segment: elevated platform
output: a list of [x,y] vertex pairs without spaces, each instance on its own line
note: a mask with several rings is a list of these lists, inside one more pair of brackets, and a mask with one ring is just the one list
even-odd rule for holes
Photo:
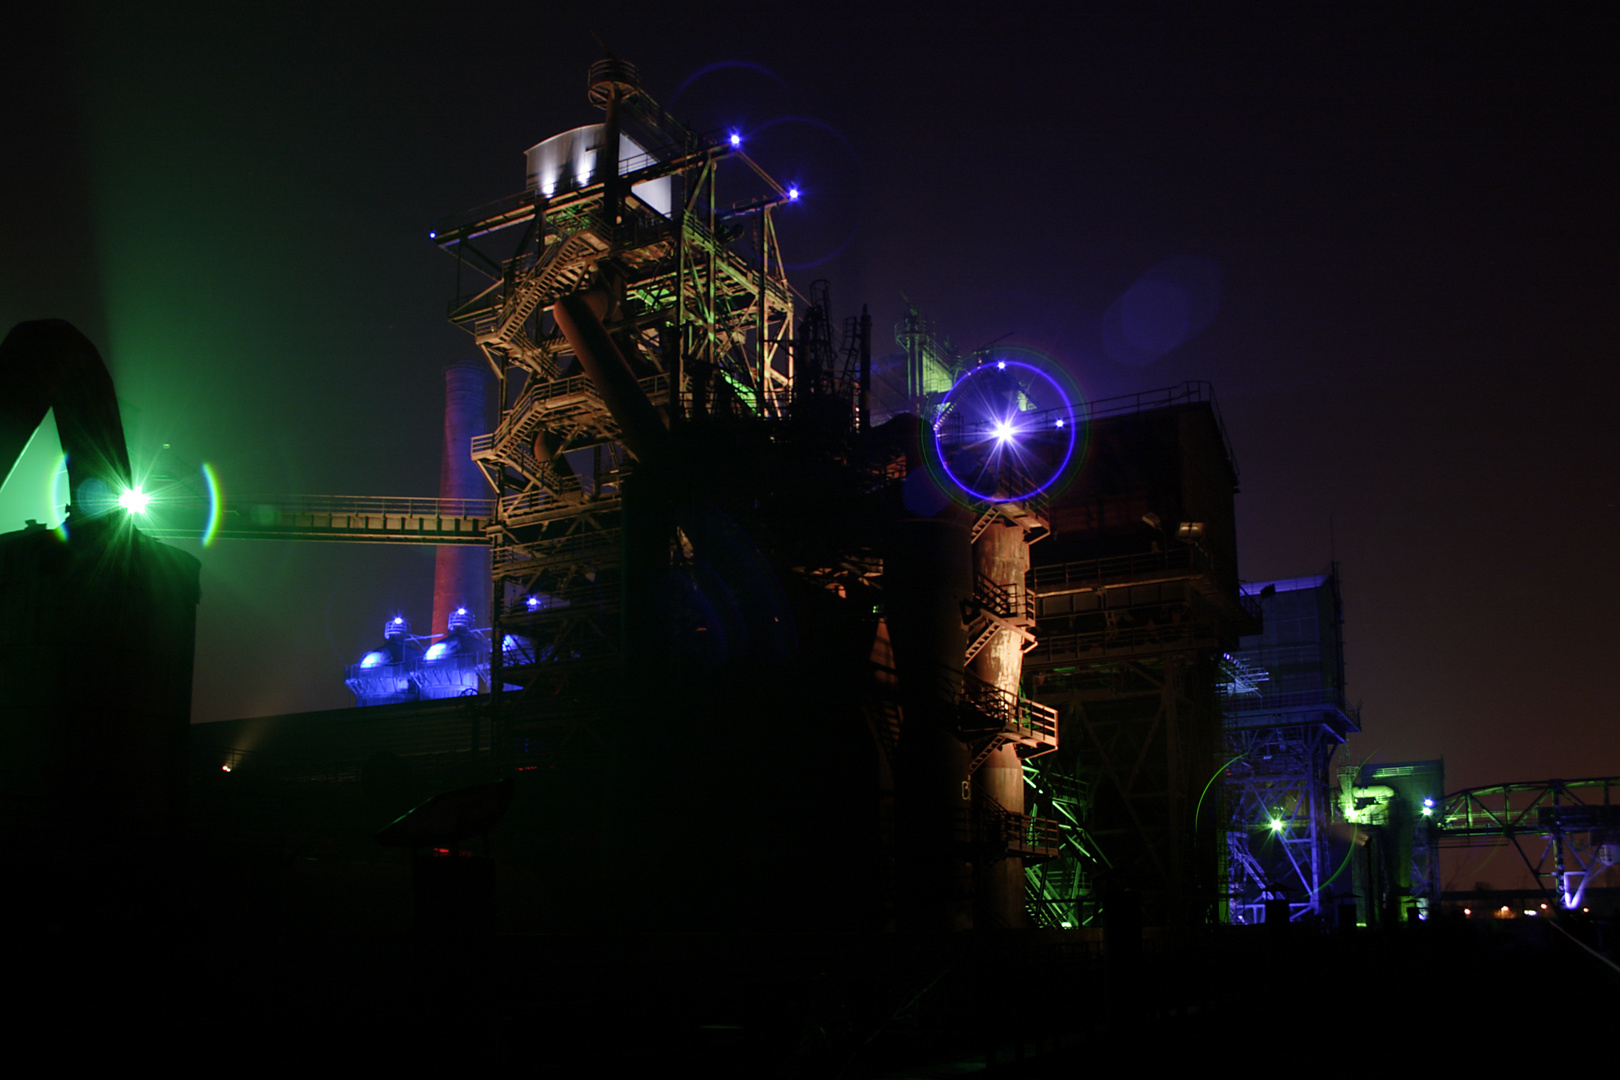
[[403,497],[250,495],[233,499],[213,511],[203,499],[163,499],[138,526],[142,534],[158,539],[198,539],[207,536],[217,539],[300,540],[443,545],[487,545],[486,530],[493,519],[494,501]]

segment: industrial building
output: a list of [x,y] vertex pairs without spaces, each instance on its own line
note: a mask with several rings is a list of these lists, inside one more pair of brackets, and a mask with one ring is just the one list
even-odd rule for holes
[[[1010,350],[958,354],[915,308],[894,329],[905,362],[904,401],[875,395],[870,316],[836,317],[824,284],[800,294],[787,279],[771,215],[799,194],[764,173],[735,134],[701,135],[662,110],[623,60],[592,65],[586,95],[604,118],[533,145],[518,194],[436,226],[432,238],[459,267],[448,318],[472,337],[482,359],[446,369],[445,454],[439,499],[268,502],[219,525],[223,536],[438,545],[432,624],[419,636],[397,616],[343,675],[359,709],[205,724],[190,732],[192,815],[223,880],[295,863],[314,892],[347,897],[358,923],[408,925],[435,942],[576,930],[819,935],[848,944],[840,973],[882,954],[905,971],[894,941],[1036,941],[1041,960],[984,949],[963,961],[951,1008],[979,1007],[1000,963],[1067,1002],[1075,969],[1040,965],[1111,954],[1113,979],[1149,939],[1181,950],[1212,924],[1391,925],[1440,913],[1439,837],[1478,800],[1446,801],[1438,762],[1333,769],[1335,751],[1361,724],[1346,698],[1337,567],[1315,577],[1240,583],[1234,505],[1239,471],[1210,385],[1198,382],[1106,401],[1082,401],[1057,366]],[[1546,813],[1565,893],[1578,897],[1614,859],[1607,783],[1602,806]],[[72,543],[121,527],[149,575],[181,582],[156,603],[164,642],[188,641],[197,569],[106,513]],[[178,649],[149,688],[170,792],[176,783]],[[59,756],[63,730],[93,723],[82,701],[54,734],[8,734],[21,757]],[[46,544],[34,528],[0,545],[8,560]],[[244,899],[261,918],[289,893]],[[7,585],[7,603],[47,607]],[[67,630],[40,649],[67,655]],[[53,791],[80,791],[59,767]]]

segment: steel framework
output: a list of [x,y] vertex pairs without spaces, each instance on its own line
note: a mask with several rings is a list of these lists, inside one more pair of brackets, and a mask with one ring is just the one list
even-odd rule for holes
[[1334,804],[1332,758],[1349,734],[1359,729],[1359,718],[1345,703],[1340,595],[1335,567],[1323,576],[1244,586],[1244,592],[1261,603],[1263,633],[1243,638],[1237,651],[1221,656],[1225,748],[1224,781],[1228,921],[1251,924],[1264,921],[1268,901],[1287,901],[1290,919],[1321,915],[1323,894],[1331,874],[1328,830]]
[[[1571,781],[1557,780],[1511,783],[1465,789],[1444,797],[1435,816],[1442,848],[1511,843],[1539,884],[1567,909],[1580,909],[1588,885],[1620,861],[1620,777],[1601,777]],[[1542,841],[1540,854],[1534,863],[1521,840],[1530,836]]]
[[[1240,594],[1228,528],[1236,470],[1206,384],[1189,385],[1087,405],[1085,419],[1119,418],[1091,426],[1094,458],[1102,441],[1108,455],[1086,466],[1095,478],[1053,501],[1054,554],[1113,548],[1117,553],[1036,565],[1028,578],[1044,632],[1024,662],[1034,696],[1059,710],[1063,750],[1042,762],[1057,775],[1077,777],[1087,797],[1071,819],[1068,865],[1051,866],[1032,890],[1037,900],[1072,916],[1056,920],[1086,923],[1108,902],[1105,890],[1140,896],[1146,917],[1172,925],[1202,922],[1215,894],[1217,814],[1196,815],[1198,796],[1220,751],[1221,713],[1217,694],[1218,658],[1258,625],[1258,604]],[[1184,461],[1197,461],[1197,470],[1182,474]],[[1048,801],[1066,819],[1062,804]]]
[[1290,919],[1320,914],[1322,894],[1330,874],[1328,844],[1331,810],[1330,763],[1345,736],[1340,725],[1318,721],[1284,726],[1237,726],[1228,718],[1225,746],[1231,757],[1224,770],[1228,814],[1226,852],[1228,863],[1228,916],[1231,922],[1251,924],[1264,921],[1267,900],[1288,900]]
[[1091,867],[1110,868],[1106,854],[1086,830],[1091,800],[1090,785],[1059,768],[1027,762],[1023,768],[1028,789],[1026,807],[1032,818],[1044,814],[1056,825],[1055,858],[1026,864],[1026,902],[1032,923],[1043,927],[1065,929],[1088,925],[1097,915]]
[[[636,461],[598,385],[576,369],[570,347],[549,310],[559,299],[592,286],[614,299],[601,321],[664,425],[707,414],[783,415],[793,382],[790,340],[794,301],[777,246],[772,210],[796,197],[749,159],[735,139],[703,137],[667,114],[641,89],[633,66],[610,59],[591,66],[588,98],[606,111],[593,172],[578,187],[546,194],[541,184],[437,228],[433,239],[489,283],[451,304],[450,320],[473,335],[498,380],[502,408],[496,430],[473,440],[471,451],[494,490],[492,686],[518,691],[494,700],[550,694],[549,717],[566,712],[567,690],[587,670],[615,663],[619,652],[621,487]],[[721,198],[722,165],[740,166],[742,200],[728,203]],[[666,215],[636,192],[664,180],[674,194]],[[494,238],[520,236],[511,258],[493,259],[481,250]],[[644,153],[621,157],[610,152],[632,131]],[[503,715],[533,717],[537,712],[512,699]]]

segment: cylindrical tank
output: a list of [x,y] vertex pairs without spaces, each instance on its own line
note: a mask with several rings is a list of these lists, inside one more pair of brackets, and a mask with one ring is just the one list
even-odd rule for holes
[[472,614],[465,608],[458,608],[448,616],[448,632],[439,640],[428,647],[422,655],[421,662],[412,675],[412,681],[420,698],[428,700],[471,695],[479,691],[481,679],[488,671],[488,645],[472,628]]
[[[526,150],[526,190],[537,190],[549,200],[558,194],[588,186],[598,174],[597,164],[605,135],[605,124],[594,124],[559,133]],[[637,199],[666,217],[670,215],[673,203],[673,182],[671,177],[666,176],[634,184],[630,191]],[[629,136],[620,133],[618,158],[620,175],[654,164],[656,158]]]
[[384,623],[383,644],[365,654],[358,663],[350,666],[345,682],[360,707],[397,703],[416,699],[418,695],[411,678],[421,660],[421,650],[409,638],[410,625],[403,616],[392,616]]
[[[489,375],[481,361],[458,360],[445,367],[445,417],[440,489],[440,499],[488,499],[492,492],[478,465],[471,458],[471,440],[488,430]],[[430,633],[448,631],[450,615],[460,607],[469,610],[476,624],[485,625],[491,590],[491,572],[488,548],[480,545],[448,545],[437,547],[435,573],[433,614]]]

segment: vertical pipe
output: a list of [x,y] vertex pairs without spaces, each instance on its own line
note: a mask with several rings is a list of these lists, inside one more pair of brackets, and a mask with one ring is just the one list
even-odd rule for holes
[[553,316],[560,331],[601,396],[605,405],[622,430],[622,442],[644,465],[659,453],[667,441],[667,433],[657,412],[639,386],[634,374],[603,326],[600,317],[611,301],[601,289],[561,297],[553,307]]
[[[448,500],[488,498],[488,485],[478,465],[471,459],[470,440],[487,430],[488,390],[489,378],[483,363],[471,360],[458,360],[445,367],[445,404],[439,497]],[[474,625],[484,625],[490,577],[489,551],[483,546],[439,546],[436,555],[433,614],[430,632],[447,632],[450,613],[463,606],[474,615]]]
[[[1029,562],[1029,547],[1022,528],[999,518],[973,544],[973,561],[976,581],[983,581],[1005,595],[1021,598]],[[1025,924],[1024,899],[1025,875],[1021,858],[1011,855],[980,866],[976,897],[980,925],[988,927],[1020,927]],[[1022,686],[1022,637],[1008,630],[1000,629],[969,663],[969,673],[994,687],[1014,702]],[[1026,811],[1022,760],[1014,743],[993,751],[974,776],[975,787],[1010,813],[1021,815]]]

